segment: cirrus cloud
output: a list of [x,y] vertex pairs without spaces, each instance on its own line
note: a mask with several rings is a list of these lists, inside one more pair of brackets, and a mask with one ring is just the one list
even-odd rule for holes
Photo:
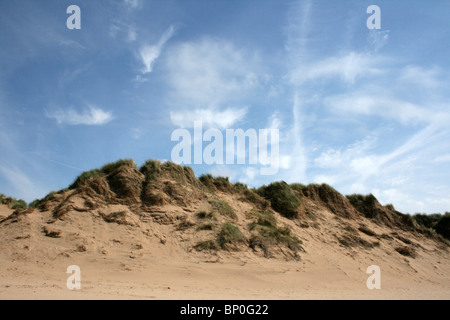
[[47,118],[53,119],[60,125],[69,125],[73,126],[80,125],[103,125],[109,122],[113,119],[112,113],[93,106],[88,106],[90,107],[80,112],[77,111],[72,108],[66,110],[58,109],[52,112],[46,110],[46,114]]

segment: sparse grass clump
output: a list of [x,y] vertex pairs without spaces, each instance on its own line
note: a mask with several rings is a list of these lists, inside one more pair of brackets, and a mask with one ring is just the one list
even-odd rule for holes
[[237,217],[237,216],[235,212],[227,202],[221,200],[215,199],[209,201],[210,205],[212,206],[213,210],[217,212],[221,215],[228,217],[236,221]]
[[416,258],[417,256],[417,255],[416,251],[412,248],[404,246],[403,247],[399,247],[395,249],[398,253],[402,255],[407,257]]
[[136,168],[136,165],[132,159],[121,159],[115,162],[109,163],[103,166],[100,171],[106,175],[108,175],[112,173],[122,166],[127,166],[132,168]]
[[197,231],[210,231],[214,229],[214,224],[212,223],[205,223],[197,227]]
[[358,230],[363,233],[369,236],[373,237],[377,237],[378,235],[373,231],[367,227],[365,226],[361,226]]
[[91,181],[97,178],[102,174],[101,170],[97,169],[92,170],[88,171],[82,173],[75,181],[73,184],[69,186],[70,191],[71,190],[76,189],[84,185],[86,182]]
[[0,194],[0,203],[4,205],[7,205],[10,209],[15,210],[27,209],[27,204],[24,200],[20,199],[18,200],[14,198],[5,196],[4,194]]
[[247,191],[248,191],[248,186],[245,184],[238,182],[233,185],[233,189],[236,190],[234,191],[241,194]]
[[431,234],[434,232],[446,239],[450,241],[450,213],[447,212],[445,215],[437,214],[429,214],[431,215],[423,214],[417,214],[412,217],[414,220],[416,222]]
[[217,241],[219,246],[223,249],[237,249],[238,245],[246,242],[246,239],[238,227],[229,222],[225,222],[219,234],[218,235]]
[[298,183],[294,183],[289,186],[293,189],[291,190],[293,190],[297,192],[302,195],[303,195],[303,190],[307,188],[308,187],[303,184]]
[[243,200],[255,205],[258,209],[263,210],[267,209],[270,205],[270,202],[256,193],[256,192],[249,189],[248,189],[244,191],[243,190],[241,200]]
[[[300,246],[301,242],[296,236],[292,235],[291,230],[287,227],[278,227],[276,217],[269,211],[265,211],[261,212],[251,212],[257,219],[255,222],[250,224],[250,229],[258,232],[261,237],[258,238],[261,243],[266,241],[272,244],[277,243],[281,243],[287,245],[291,250],[296,251],[302,250]],[[265,249],[262,246],[263,250],[268,250],[268,248]],[[268,247],[267,244],[264,245]]]
[[25,201],[20,199],[21,200],[17,200],[12,203],[11,202],[10,208],[14,210],[19,210],[28,208],[27,207],[27,203]]
[[194,247],[197,251],[215,251],[219,249],[218,245],[217,245],[216,241],[212,240],[208,240],[206,241],[201,241],[197,243]]
[[350,202],[358,211],[362,213],[368,218],[375,218],[376,214],[376,211],[374,210],[377,199],[372,194],[366,195],[356,194],[352,194],[354,195],[348,195],[346,196],[347,198]]
[[199,181],[206,187],[211,191],[217,190],[225,192],[230,192],[234,191],[234,188],[227,177],[215,177],[210,174],[205,174],[207,175],[202,175],[199,177]]
[[361,238],[356,234],[352,232],[347,232],[340,236],[337,237],[339,242],[342,246],[350,248],[359,246],[364,248],[366,249],[370,249],[374,248],[375,245]]
[[441,214],[429,214],[431,215],[423,214],[415,214],[413,217],[418,224],[426,228],[434,229],[439,221],[441,220],[442,216]]
[[396,210],[393,204],[388,204],[384,207],[387,209],[391,211],[396,211]]
[[273,209],[278,212],[282,215],[287,218],[293,219],[298,217],[298,210],[301,203],[299,198],[295,194],[289,185],[285,182],[276,182],[266,186],[264,186],[257,190],[257,193],[264,198],[268,200],[271,204]]
[[161,161],[155,160],[147,160],[144,165],[140,168],[140,172],[145,175],[146,179],[146,181],[154,180],[159,172],[162,165]]

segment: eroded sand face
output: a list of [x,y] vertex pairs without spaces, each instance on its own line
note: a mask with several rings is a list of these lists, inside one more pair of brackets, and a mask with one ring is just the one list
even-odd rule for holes
[[[402,256],[393,249],[403,243],[396,238],[377,240],[364,234],[360,237],[372,242],[378,241],[379,245],[370,249],[359,247],[344,248],[337,240],[345,231],[339,226],[343,223],[327,210],[321,211],[315,227],[302,228],[294,221],[286,221],[299,237],[305,252],[300,252],[297,260],[289,256],[267,259],[260,253],[249,250],[234,252],[198,252],[191,248],[192,237],[205,237],[196,231],[177,231],[175,225],[150,222],[139,225],[108,223],[88,212],[72,212],[62,221],[47,225],[52,213],[35,211],[16,222],[2,226],[0,237],[0,299],[228,299],[450,299],[450,267],[448,249],[433,240],[395,231],[411,241],[416,248],[417,258]],[[68,265],[78,265],[81,270],[81,291],[71,291],[67,289],[66,282],[69,276],[66,272]],[[366,270],[369,265],[378,265],[381,269],[381,290],[369,290],[366,285],[367,277]],[[393,230],[365,221],[366,226],[378,234],[392,234]],[[245,216],[246,205],[236,206],[235,210],[239,217],[239,224],[244,228],[247,223]],[[357,229],[361,221],[345,221],[346,225]],[[178,209],[167,207],[169,211]],[[44,233],[43,226],[48,227]]]

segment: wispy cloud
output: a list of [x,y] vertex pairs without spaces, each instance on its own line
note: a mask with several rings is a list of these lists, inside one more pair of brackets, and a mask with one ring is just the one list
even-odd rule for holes
[[0,174],[7,180],[14,190],[9,192],[14,192],[14,194],[21,198],[28,200],[36,198],[43,195],[43,190],[34,183],[31,180],[24,172],[15,166],[11,167],[7,167],[0,165]]
[[377,30],[375,29],[371,31],[370,32],[367,38],[367,40],[368,46],[367,44],[367,49],[372,52],[376,52],[378,51],[386,45],[389,39],[389,35],[390,31],[388,30]]
[[142,74],[149,73],[153,71],[154,64],[159,57],[165,45],[174,35],[176,30],[172,24],[164,33],[156,44],[152,45],[145,45],[140,49],[139,54],[141,61],[144,66],[145,67],[141,70]]
[[136,9],[140,7],[141,7],[142,4],[141,0],[124,0],[124,4],[129,8],[132,9]]
[[[292,125],[284,127],[285,137],[281,151],[290,145],[286,169],[281,171],[281,175],[286,177],[301,176],[300,172],[304,172],[305,181],[330,183],[345,193],[374,193],[383,202],[393,202],[402,210],[412,212],[421,208],[427,212],[446,203],[441,200],[437,206],[431,201],[443,196],[449,187],[439,188],[436,179],[443,180],[435,174],[436,166],[445,166],[449,160],[449,156],[441,151],[449,147],[450,132],[447,125],[450,120],[447,89],[449,81],[438,66],[404,65],[404,57],[399,58],[383,51],[391,38],[389,30],[370,30],[358,50],[350,41],[337,43],[326,51],[318,41],[310,37],[313,29],[329,30],[316,12],[316,3],[309,1],[297,1],[290,7],[286,29],[286,46],[287,64],[286,78],[294,97],[294,107],[292,111]],[[323,131],[330,135],[330,139],[322,139]],[[415,195],[422,191],[420,202]],[[307,102],[300,97],[309,97]]]
[[340,56],[326,58],[322,60],[305,64],[300,64],[291,74],[291,80],[294,85],[301,85],[313,80],[329,80],[336,78],[352,84],[359,78],[382,74],[383,70],[378,67],[382,58],[366,53],[350,52]]
[[247,108],[242,109],[226,109],[222,111],[210,109],[199,109],[191,111],[175,111],[170,113],[170,117],[173,124],[180,127],[188,128],[192,128],[194,124],[194,121],[201,121],[204,127],[224,129],[229,128],[233,128],[234,125],[239,122],[242,121],[247,113]]
[[54,111],[50,112],[46,110],[46,116],[51,119],[54,119],[58,124],[63,125],[69,125],[73,126],[78,125],[103,125],[109,122],[113,119],[112,113],[93,106],[89,107],[81,112],[79,112],[71,108],[66,110],[58,109]]

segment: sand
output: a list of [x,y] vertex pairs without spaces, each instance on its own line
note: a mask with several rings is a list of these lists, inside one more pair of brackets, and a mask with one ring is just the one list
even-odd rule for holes
[[[78,212],[55,224],[47,225],[50,231],[60,231],[60,238],[45,237],[42,227],[51,214],[36,211],[24,218],[7,226],[3,223],[0,236],[0,299],[239,299],[271,299],[450,299],[450,268],[448,248],[426,238],[413,238],[406,234],[413,243],[417,243],[417,255],[415,259],[400,255],[391,248],[392,242],[398,240],[381,241],[380,246],[369,250],[358,248],[346,248],[338,244],[333,232],[341,222],[328,211],[321,212],[320,226],[301,229],[301,238],[305,252],[300,253],[299,259],[281,258],[267,259],[250,251],[236,252],[198,252],[183,245],[183,232],[174,231],[173,225],[152,225],[146,234],[140,232],[146,228],[142,226],[120,225],[92,218],[89,213]],[[81,269],[81,291],[70,291],[66,285],[68,276],[66,272],[68,265],[78,265]],[[369,290],[366,285],[367,277],[366,270],[369,265],[378,265],[381,269],[381,290]],[[367,224],[370,228],[379,234],[392,231],[381,226]],[[349,225],[359,226],[357,221],[348,221]],[[11,213],[2,207],[0,213]]]

